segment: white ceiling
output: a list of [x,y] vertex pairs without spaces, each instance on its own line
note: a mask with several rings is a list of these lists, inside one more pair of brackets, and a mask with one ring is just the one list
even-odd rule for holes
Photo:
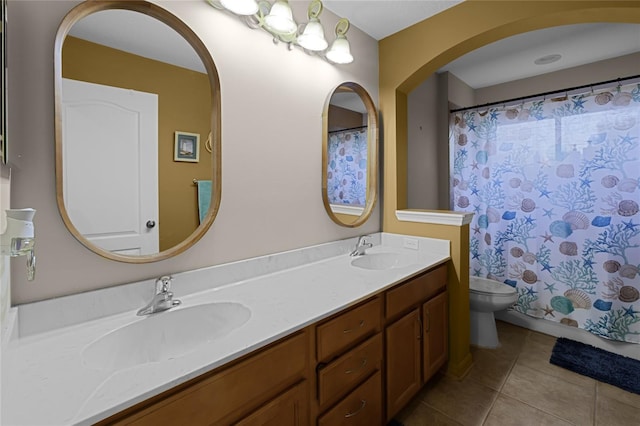
[[345,17],[354,25],[375,39],[379,40],[462,2],[462,0],[322,0],[325,7],[341,17]]
[[[515,80],[640,51],[640,24],[619,24],[597,23],[565,26],[530,32],[504,39],[471,52],[443,67],[438,71],[449,71],[475,89]],[[205,72],[202,62],[185,40],[174,31],[169,29],[170,38],[161,38],[158,31],[169,28],[155,19],[140,14],[119,10],[108,10],[89,15],[73,26],[70,34],[187,68]],[[458,4],[462,0],[324,0],[325,7],[339,16],[348,18],[352,24],[376,39],[381,39]],[[563,55],[561,60],[551,64],[539,66],[533,64],[534,59],[555,53]],[[105,41],[104,34],[109,34],[111,40]],[[118,23],[116,32],[112,22]],[[151,44],[142,42],[153,39]],[[153,49],[153,53],[148,52],[149,47]]]
[[[619,24],[597,23],[564,26],[529,32],[498,41],[462,56],[438,71],[449,71],[474,88],[479,88],[533,76],[632,53],[640,52],[640,24]],[[462,2],[453,0],[447,1],[421,0],[323,0],[324,6],[339,16],[348,18],[352,24],[371,36],[379,40]],[[535,59],[552,54],[562,54],[562,59],[555,63],[539,66],[533,63]]]

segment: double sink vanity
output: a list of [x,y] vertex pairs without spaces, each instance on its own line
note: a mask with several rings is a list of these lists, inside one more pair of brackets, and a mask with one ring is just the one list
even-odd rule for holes
[[[448,320],[447,281],[451,241],[383,233],[378,233],[176,274],[23,305],[11,309],[3,333],[1,425],[67,425],[112,424],[163,425],[386,425],[448,359]],[[61,21],[54,43],[56,198],[63,222],[73,236],[88,249],[106,259],[132,264],[157,262],[182,254],[203,237],[214,221],[221,203],[221,104],[219,75],[208,46],[191,27],[156,1],[79,1]],[[323,205],[333,223],[346,228],[362,226],[372,215],[378,196],[378,112],[366,88],[346,80],[331,89],[322,108],[321,180]],[[175,67],[141,53],[125,52],[108,43],[111,33],[127,35],[126,27],[138,33],[143,24],[180,43],[198,60],[197,72],[185,78],[174,77]],[[121,117],[104,111],[105,99],[121,94],[147,100],[145,132],[106,119]],[[153,152],[118,168],[117,186],[110,165],[121,161],[82,153],[105,152],[114,152]],[[199,158],[180,158],[180,137],[194,137],[196,147],[201,134],[205,150]],[[202,106],[189,98],[192,110],[181,107],[185,93],[203,93]],[[189,118],[156,108],[158,98]],[[137,194],[158,194],[138,209]],[[201,206],[194,185],[211,199]],[[161,185],[156,176],[170,176],[175,185]],[[107,22],[105,35],[89,32]],[[117,111],[133,111],[122,103],[112,103]],[[165,156],[167,146],[176,148],[173,158]],[[96,172],[102,164],[110,167],[105,173]],[[152,38],[149,47],[157,47],[158,39]],[[198,184],[211,181],[210,190]]]
[[450,258],[449,241],[381,233],[367,237],[374,244],[361,256],[350,256],[355,238],[173,275],[172,291],[182,304],[163,312],[140,316],[135,313],[149,301],[155,282],[147,281],[15,307],[12,336],[5,342],[2,357],[2,424],[19,425],[48,424],[196,424],[289,425],[386,424],[447,360],[447,262]]

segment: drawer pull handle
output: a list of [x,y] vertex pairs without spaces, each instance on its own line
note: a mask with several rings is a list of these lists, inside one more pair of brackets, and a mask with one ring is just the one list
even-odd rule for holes
[[354,328],[350,329],[345,329],[343,330],[343,334],[347,334],[352,332],[356,330],[358,328],[362,328],[364,326],[365,322],[364,320],[361,320],[357,328],[355,330]]
[[353,370],[347,370],[346,369],[345,374],[353,374],[351,373],[357,372],[363,369],[366,365],[368,360],[367,358],[363,358],[361,365],[357,368]]
[[356,416],[358,414],[365,408],[366,404],[366,400],[361,400],[361,407],[357,410],[354,412],[350,412],[344,415],[345,418],[348,418]]

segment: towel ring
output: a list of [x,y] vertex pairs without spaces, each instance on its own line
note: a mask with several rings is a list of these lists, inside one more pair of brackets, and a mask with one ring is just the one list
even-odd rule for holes
[[213,133],[209,132],[208,137],[205,143],[205,149],[210,153],[212,153],[212,134]]

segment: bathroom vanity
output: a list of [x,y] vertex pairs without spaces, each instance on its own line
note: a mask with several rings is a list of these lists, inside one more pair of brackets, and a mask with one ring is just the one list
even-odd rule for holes
[[422,386],[447,360],[447,308],[446,277],[447,267],[445,263],[376,295],[364,302],[308,327],[236,362],[204,375],[104,420],[98,424],[175,425],[186,421],[191,425],[204,424],[275,425],[280,426],[314,424],[330,426],[341,424],[364,425],[384,424],[406,405]]
[[[419,249],[405,249],[404,236],[383,233],[372,236],[374,246],[361,258],[347,255],[356,240],[352,239],[175,275],[174,293],[183,301],[179,307],[147,317],[136,317],[134,310],[59,327],[35,332],[46,324],[34,324],[29,317],[38,312],[39,321],[53,312],[64,312],[67,306],[82,306],[86,312],[100,310],[105,298],[148,298],[152,281],[123,286],[119,294],[113,289],[44,302],[24,307],[19,317],[18,334],[3,349],[3,379],[2,422],[8,424],[133,424],[137,425],[188,424],[295,425],[386,424],[447,360],[447,273],[449,254],[449,241],[410,237]],[[188,339],[209,316],[186,325],[181,318],[198,318],[210,308],[224,308],[226,317],[245,315],[228,333],[190,343]],[[164,350],[150,339],[157,334],[169,336],[162,345],[195,345],[184,353]],[[123,330],[144,330],[128,344],[122,343]],[[118,341],[126,356],[100,357],[99,353],[118,348]],[[94,349],[108,338],[109,345]],[[254,277],[246,277],[247,270],[253,271]],[[177,332],[169,324],[180,324]]]

